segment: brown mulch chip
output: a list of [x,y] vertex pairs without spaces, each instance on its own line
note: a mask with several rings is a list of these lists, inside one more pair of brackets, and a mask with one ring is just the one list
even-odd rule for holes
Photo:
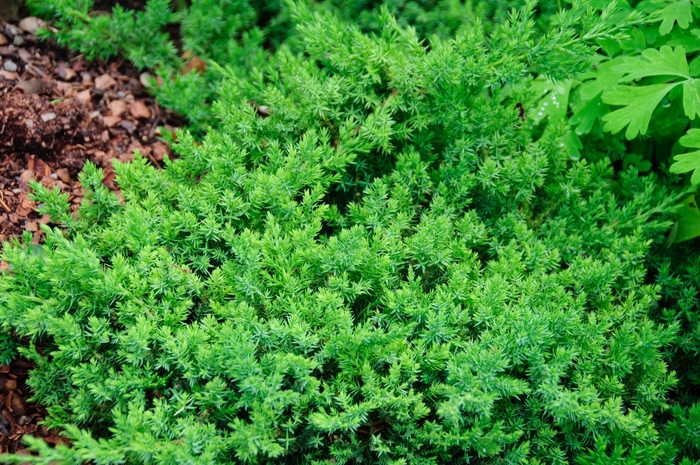
[[[145,80],[135,68],[124,62],[90,62],[59,47],[50,41],[41,41],[31,33],[38,22],[34,17],[20,20],[20,27],[0,21],[0,44],[8,39],[6,44],[0,46],[0,242],[19,235],[26,229],[34,234],[34,243],[40,243],[42,232],[38,225],[50,221],[36,212],[36,204],[29,198],[31,179],[51,188],[55,186],[68,195],[72,211],[76,211],[82,198],[82,191],[77,176],[85,161],[89,160],[105,170],[104,185],[118,192],[112,165],[112,160],[127,162],[133,159],[134,151],[138,150],[159,168],[164,157],[170,153],[168,145],[160,139],[163,130],[170,131],[182,122],[177,116],[161,109],[141,83]],[[15,35],[22,38],[20,46],[15,45]],[[7,30],[15,34],[9,38]]]

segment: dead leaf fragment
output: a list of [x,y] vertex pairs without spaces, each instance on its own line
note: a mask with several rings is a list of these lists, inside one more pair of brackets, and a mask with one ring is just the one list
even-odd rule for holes
[[20,178],[19,185],[21,189],[26,190],[28,189],[29,184],[30,180],[34,179],[36,175],[36,174],[32,169],[29,169],[25,170],[21,173]]
[[122,120],[119,124],[120,126],[126,130],[129,134],[133,134],[136,128],[136,126],[132,121],[128,120]]
[[22,30],[15,26],[11,24],[7,23],[5,23],[5,35],[6,35],[11,39],[12,39],[16,36],[22,34]]
[[48,87],[48,83],[41,79],[29,79],[31,80],[21,81],[16,86],[23,90],[25,94],[40,94],[44,92]]
[[10,402],[10,409],[15,417],[26,415],[27,411],[26,410],[26,406],[22,398],[16,394],[12,394]]
[[30,34],[35,34],[38,29],[46,27],[47,23],[39,18],[30,16],[20,20],[18,24],[19,28],[26,32]]
[[77,99],[81,101],[89,106],[91,106],[91,93],[89,89],[86,89],[82,91],[77,93]]
[[155,143],[154,142],[153,146],[153,155],[156,160],[162,161],[167,153],[168,156],[170,153],[170,148],[164,143],[159,141]]
[[194,55],[191,60],[187,63],[185,67],[182,71],[183,75],[188,73],[194,70],[202,75],[206,69],[206,63],[200,58]]
[[55,81],[55,85],[57,90],[63,97],[70,98],[74,98],[78,95],[72,85],[68,83],[60,81]]
[[117,116],[105,116],[102,118],[105,125],[105,126],[110,128],[116,126],[121,120],[121,118]]
[[80,73],[82,83],[85,85],[89,85],[93,83],[93,78],[91,74],[88,72],[84,71]]
[[106,90],[110,88],[115,87],[117,83],[114,78],[113,78],[108,74],[103,74],[95,79],[95,88],[99,90]]
[[16,211],[17,215],[21,217],[26,217],[35,210],[36,206],[35,202],[30,199],[27,194],[23,192],[20,196],[19,201],[19,205]]
[[9,390],[13,391],[17,389],[17,384],[16,380],[12,379],[7,379],[5,382],[5,388]]
[[56,74],[65,81],[69,81],[73,79],[77,76],[77,73],[71,68],[64,63],[59,63],[55,69]]
[[123,100],[112,100],[108,106],[110,110],[111,116],[115,116],[119,117],[123,114],[127,107],[127,103]]
[[43,69],[32,64],[28,64],[25,68],[26,71],[33,76],[43,79],[45,79],[49,78],[49,76],[44,69]]
[[30,63],[34,60],[31,54],[27,49],[22,48],[18,50],[18,52],[19,56],[22,61],[26,63]]
[[61,168],[56,170],[56,174],[60,180],[66,183],[70,182],[70,176],[69,171],[65,168]]
[[151,119],[151,112],[142,100],[138,100],[129,104],[129,111],[131,115],[135,118],[140,119]]
[[0,69],[0,76],[1,76],[6,80],[12,81],[16,81],[19,80],[19,74],[15,72],[11,72],[4,69]]

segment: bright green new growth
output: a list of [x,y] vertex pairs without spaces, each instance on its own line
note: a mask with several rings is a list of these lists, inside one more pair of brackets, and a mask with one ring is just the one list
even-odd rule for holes
[[[14,350],[36,362],[30,380],[38,401],[50,407],[49,425],[64,428],[74,446],[52,448],[28,438],[41,456],[9,456],[10,462],[124,464],[311,463],[449,464],[476,463],[694,463],[700,419],[694,399],[674,400],[675,387],[697,372],[673,373],[666,358],[688,331],[666,307],[656,319],[659,299],[674,299],[678,286],[672,273],[658,265],[658,285],[645,270],[665,236],[677,204],[688,193],[671,191],[654,176],[627,169],[616,179],[608,161],[573,160],[564,144],[571,138],[566,124],[551,124],[540,138],[520,118],[518,104],[535,99],[531,76],[536,73],[567,80],[590,48],[580,37],[613,34],[595,11],[575,10],[560,16],[561,27],[539,38],[528,12],[515,15],[489,35],[476,26],[463,28],[453,40],[433,39],[428,46],[384,10],[372,37],[332,16],[292,5],[302,55],[283,45],[274,55],[259,56],[259,68],[244,71],[232,63],[209,64],[216,83],[210,128],[199,144],[190,132],[179,132],[175,159],[159,172],[141,158],[115,167],[126,202],[122,204],[100,184],[101,171],[88,164],[80,182],[91,194],[73,219],[66,198],[35,183],[37,201],[68,233],[46,227],[46,245],[37,249],[17,242],[5,247],[2,257],[13,267],[0,277],[0,323],[23,339],[4,337],[2,358],[11,359]],[[681,310],[694,308],[692,295],[679,298]],[[269,117],[260,116],[250,101],[269,107]]]

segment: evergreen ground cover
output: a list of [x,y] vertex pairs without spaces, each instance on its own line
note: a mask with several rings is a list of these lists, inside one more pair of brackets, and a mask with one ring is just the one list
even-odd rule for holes
[[[0,312],[2,361],[21,355],[36,363],[30,379],[37,401],[49,406],[48,426],[64,429],[73,445],[53,448],[28,438],[39,456],[3,457],[8,462],[124,464],[308,463],[457,464],[461,463],[700,464],[699,321],[700,262],[694,241],[669,245],[669,234],[695,188],[659,162],[648,169],[619,161],[623,135],[575,138],[568,103],[555,100],[559,87],[589,73],[604,43],[625,43],[631,32],[655,20],[640,10],[603,1],[562,5],[530,2],[508,13],[494,2],[396,3],[372,11],[342,10],[332,2],[309,5],[201,0],[172,12],[170,2],[151,0],[142,13],[115,9],[112,15],[89,15],[90,1],[52,0],[28,5],[59,20],[59,39],[98,58],[122,53],[141,67],[157,67],[164,84],[153,86],[160,102],[187,115],[191,128],[179,132],[164,170],[152,169],[142,157],[115,167],[124,203],[101,185],[102,171],[88,164],[80,181],[88,193],[77,217],[70,215],[66,198],[35,183],[36,198],[54,222],[40,248],[20,241],[4,244],[2,256],[12,267],[0,277]],[[207,66],[190,72],[165,28],[178,22],[183,46]],[[552,107],[536,116],[546,98]]]

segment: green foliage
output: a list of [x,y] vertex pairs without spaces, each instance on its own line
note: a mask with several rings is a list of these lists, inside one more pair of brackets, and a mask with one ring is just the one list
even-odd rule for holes
[[674,78],[673,82],[636,87],[632,86],[615,86],[603,93],[602,98],[604,103],[624,107],[606,115],[603,119],[606,123],[604,129],[616,133],[629,124],[625,136],[630,139],[646,132],[653,112],[664,97],[678,86],[682,86],[682,102],[685,115],[692,120],[700,109],[700,100],[697,87],[700,81],[692,78],[689,72],[684,47],[678,46],[674,50],[669,46],[662,46],[660,50],[649,49],[642,51],[642,58],[626,58],[621,65],[617,66],[612,70],[622,74],[620,81],[630,81],[655,76],[668,76]]
[[[675,156],[676,161],[670,168],[671,173],[684,173],[693,171],[691,181],[694,185],[700,183],[700,151],[697,151]],[[700,149],[700,129],[690,129],[688,133],[679,140],[680,145],[689,148],[696,148]]]
[[[643,171],[653,170],[665,177],[670,173],[684,173],[694,171],[700,160],[697,152],[683,153],[683,135],[697,127],[700,113],[700,30],[698,20],[700,13],[697,2],[688,0],[673,1],[656,0],[621,4],[620,18],[635,18],[626,38],[613,40],[605,39],[599,41],[601,51],[592,61],[592,68],[576,76],[567,87],[564,94],[558,94],[559,102],[566,102],[557,115],[558,119],[568,119],[576,130],[567,146],[572,156],[580,156],[581,146],[596,147],[586,155],[592,160],[604,157],[622,161],[623,166],[633,164]],[[690,215],[682,214],[676,227],[686,231],[685,240],[700,236],[700,229]],[[533,105],[530,115],[542,113],[542,106],[553,93],[549,92]],[[700,178],[689,176],[689,181],[696,185]],[[614,136],[624,131],[625,139]],[[640,14],[646,15],[640,22]]]
[[[259,78],[270,50],[286,46],[296,53],[303,50],[292,19],[292,9],[283,1],[216,0],[196,0],[191,2],[162,0],[148,0],[144,12],[126,11],[117,5],[112,12],[89,12],[94,0],[28,0],[27,5],[34,14],[55,18],[58,31],[54,34],[44,31],[46,35],[54,35],[58,42],[85,53],[87,57],[105,59],[121,54],[140,68],[157,69],[164,83],[151,89],[163,104],[187,117],[192,124],[192,129],[201,134],[203,125],[217,124],[210,105],[216,100],[216,89],[221,83],[221,75],[208,70],[201,75],[195,73],[181,74],[187,60],[182,56],[194,55],[208,63],[231,66],[248,80]],[[327,0],[323,2],[307,2],[309,8],[321,13],[331,13],[344,22],[356,23],[362,32],[380,33],[385,8],[397,17],[398,25],[414,27],[421,39],[432,38],[442,40],[453,37],[456,32],[466,27],[480,27],[488,31],[508,20],[511,9],[522,7],[526,1],[436,0],[373,2],[365,0]],[[565,50],[550,49],[552,61],[561,67],[568,65],[579,68],[581,55],[576,42],[568,42]],[[539,6],[538,31],[548,29],[548,19],[556,12],[557,0],[543,0]],[[580,29],[576,21],[570,21],[567,26]],[[173,37],[169,34],[175,27],[178,31]]]
[[[585,69],[595,40],[617,40],[629,14],[619,20],[614,9],[578,7],[558,14],[555,27],[540,34],[531,4],[486,33],[479,21],[459,27],[453,40],[435,36],[427,43],[383,8],[371,36],[329,11],[292,4],[287,10],[298,31],[274,53],[260,51],[264,36],[241,26],[253,16],[238,4],[201,2],[217,14],[235,13],[202,26],[206,30],[231,27],[241,39],[208,51],[224,34],[203,35],[190,44],[212,58],[204,76],[189,72],[174,81],[184,92],[162,91],[168,106],[197,105],[196,85],[209,89],[193,120],[211,124],[178,132],[175,159],[166,158],[163,171],[149,166],[143,157],[115,166],[124,203],[100,185],[101,171],[88,164],[80,182],[88,194],[77,217],[70,216],[66,197],[35,183],[35,198],[65,231],[44,226],[46,243],[38,249],[19,242],[5,244],[2,256],[12,268],[0,276],[0,325],[18,336],[0,343],[1,359],[21,354],[36,363],[29,380],[37,401],[49,407],[47,426],[63,428],[73,445],[51,448],[37,439],[26,439],[40,456],[5,456],[7,462],[124,464],[311,463],[453,464],[468,463],[689,463],[697,459],[698,407],[691,391],[697,371],[669,365],[669,353],[680,356],[697,346],[688,329],[697,328],[696,298],[670,270],[650,277],[647,265],[663,270],[662,248],[681,201],[689,194],[654,174],[643,176],[632,166],[616,175],[608,158],[591,161],[570,156],[572,134],[560,110],[549,109],[538,125],[522,123],[521,106],[569,92],[574,73]],[[697,263],[687,263],[693,286],[700,285]]]
[[35,14],[49,15],[58,19],[56,25],[59,29],[58,41],[85,54],[88,59],[106,59],[122,53],[139,68],[152,68],[162,64],[170,65],[177,62],[177,51],[164,29],[173,19],[170,7],[170,0],[149,0],[144,11],[136,12],[125,10],[117,4],[111,13],[101,12],[94,14],[90,12],[93,0],[28,0],[27,5]]

